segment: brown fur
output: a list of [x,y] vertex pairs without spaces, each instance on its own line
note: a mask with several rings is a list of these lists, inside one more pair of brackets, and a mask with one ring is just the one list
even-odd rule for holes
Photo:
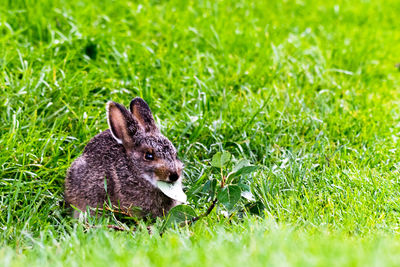
[[[108,102],[108,118],[110,129],[95,136],[86,146],[82,155],[73,162],[67,173],[65,184],[65,197],[66,203],[74,206],[85,212],[87,207],[100,208],[110,200],[113,206],[119,207],[128,212],[134,207],[139,207],[142,211],[141,215],[162,216],[178,203],[162,193],[155,185],[157,180],[164,180],[173,179],[171,174],[178,174],[181,180],[182,163],[177,158],[175,149],[169,140],[160,133],[155,123],[149,107],[142,99],[136,98],[131,101],[131,112],[121,105],[113,102]],[[154,160],[145,159],[145,153],[151,151],[154,155]]]

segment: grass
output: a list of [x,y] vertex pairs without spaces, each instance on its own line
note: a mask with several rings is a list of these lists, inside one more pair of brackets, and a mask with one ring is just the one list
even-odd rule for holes
[[[169,266],[175,264],[188,266],[239,265],[259,266],[272,265],[329,265],[333,266],[354,265],[377,265],[396,266],[399,259],[398,250],[400,246],[399,240],[394,238],[384,238],[374,235],[368,238],[353,238],[340,234],[311,234],[306,232],[280,228],[270,222],[261,224],[257,221],[251,221],[228,228],[220,226],[210,231],[211,227],[207,226],[207,231],[203,226],[181,231],[169,231],[162,238],[158,235],[149,236],[146,230],[140,231],[133,234],[112,232],[102,229],[85,232],[77,229],[71,234],[62,237],[57,241],[51,241],[52,245],[40,245],[47,242],[40,241],[30,249],[22,253],[15,252],[10,248],[0,250],[1,261],[2,265],[14,264],[23,266],[30,265],[40,266],[44,264],[54,266],[108,266],[113,265],[120,266],[145,265]],[[193,231],[202,234],[194,236]]]
[[[3,1],[0,5],[0,171],[0,265],[83,265],[87,262],[93,265],[166,265],[171,263],[185,265],[328,265],[394,265],[399,261],[400,157],[398,152],[400,133],[400,72],[396,64],[400,62],[400,26],[397,22],[400,6],[398,1],[150,1],[38,1]],[[104,227],[110,223],[118,223],[114,217],[103,218],[92,228],[67,216],[61,206],[65,172],[93,135],[107,128],[104,104],[110,99],[127,105],[134,96],[141,96],[148,102],[162,131],[176,146],[185,166],[185,183],[190,205],[201,213],[209,202],[204,185],[219,175],[209,162],[217,151],[230,151],[236,159],[244,158],[261,168],[245,180],[256,199],[264,209],[260,216],[246,212],[244,200],[231,217],[226,219],[221,206],[207,218],[190,227],[169,230],[161,237],[157,235],[161,220],[152,225],[153,235],[149,235],[143,221],[137,232],[116,232]]]

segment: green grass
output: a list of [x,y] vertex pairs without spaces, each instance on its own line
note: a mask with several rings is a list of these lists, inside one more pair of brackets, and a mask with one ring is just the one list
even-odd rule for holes
[[[398,150],[400,134],[400,68],[395,66],[400,60],[400,1],[381,1],[146,1],[142,3],[119,0],[96,1],[2,0],[0,7],[0,265],[24,266],[57,265],[83,266],[87,262],[93,265],[165,265],[176,264],[187,265],[306,265],[397,265],[400,255],[400,154]],[[266,207],[260,216],[246,212],[244,200],[230,218],[226,218],[221,206],[207,218],[190,227],[167,230],[161,238],[158,234],[161,220],[152,225],[153,234],[149,235],[143,222],[137,232],[116,232],[104,226],[118,223],[114,217],[100,219],[94,228],[68,217],[61,205],[65,172],[94,134],[106,129],[105,104],[110,99],[127,105],[134,96],[141,96],[148,102],[162,131],[176,146],[185,166],[185,183],[190,205],[202,213],[209,201],[203,185],[219,176],[209,162],[217,151],[230,151],[236,159],[244,158],[261,168],[246,180],[257,201]]]
[[254,221],[233,225],[229,227],[220,226],[213,229],[209,226],[202,226],[180,231],[170,231],[161,237],[156,234],[150,237],[145,229],[134,234],[110,232],[104,229],[98,229],[88,232],[77,229],[71,234],[61,237],[58,241],[53,240],[47,245],[41,240],[23,253],[14,251],[10,248],[0,250],[0,263],[4,266],[10,263],[23,266],[41,266],[45,265],[52,266],[146,266],[150,265],[165,266],[177,265],[194,266],[209,266],[220,265],[233,266],[300,265],[334,266],[355,265],[397,266],[400,256],[397,252],[400,248],[400,241],[395,238],[384,238],[374,235],[367,238],[351,238],[342,234],[330,234],[326,233],[318,234],[290,229],[283,229],[270,222],[261,222]]

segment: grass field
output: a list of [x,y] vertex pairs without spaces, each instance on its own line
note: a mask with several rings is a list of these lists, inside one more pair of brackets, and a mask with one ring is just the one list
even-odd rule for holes
[[[337,266],[398,265],[400,258],[400,75],[400,25],[400,2],[395,0],[383,1],[252,1],[248,0],[214,1],[123,1],[1,0],[0,8],[0,266],[131,266],[135,264],[167,266],[171,264],[189,266],[259,266],[272,265]],[[236,160],[245,158],[260,168],[254,173],[242,178],[253,194],[261,213],[253,214],[244,198],[228,217],[223,206],[219,206],[206,218],[191,226],[167,229],[162,237],[158,234],[163,221],[140,222],[135,232],[132,223],[119,224],[131,230],[120,232],[108,229],[107,224],[118,224],[113,215],[88,224],[69,218],[62,206],[64,177],[68,167],[94,135],[108,127],[105,117],[105,103],[110,99],[127,105],[134,96],[142,96],[149,104],[163,133],[174,143],[185,166],[185,185],[189,203],[199,213],[205,210],[209,201],[206,186],[220,174],[209,162],[217,151],[230,151]],[[145,228],[151,225],[152,235]]]

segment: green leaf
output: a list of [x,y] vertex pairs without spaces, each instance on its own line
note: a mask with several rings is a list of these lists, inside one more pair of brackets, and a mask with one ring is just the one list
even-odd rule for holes
[[222,168],[223,168],[226,163],[230,161],[231,155],[229,152],[225,151],[223,152],[218,152],[214,155],[212,159],[211,164],[213,167]]
[[237,176],[242,175],[250,174],[251,173],[257,170],[258,168],[258,166],[246,166],[242,168],[237,171],[236,174]]
[[217,167],[221,168],[221,160],[222,154],[221,152],[217,152],[212,158],[211,164],[213,167]]
[[165,227],[167,227],[173,224],[178,224],[191,219],[197,216],[195,210],[191,207],[187,205],[179,205],[174,207],[169,211],[168,216],[165,222],[162,227],[162,231]]
[[243,159],[239,160],[236,164],[233,169],[233,172],[236,172],[242,168],[246,166],[249,166],[250,164],[250,162],[246,159]]
[[241,189],[242,193],[244,191],[250,191],[250,186],[246,184],[240,183],[238,185]]
[[235,185],[230,185],[226,187],[225,187],[218,193],[217,198],[220,203],[224,205],[227,210],[232,210],[237,202],[240,200],[241,194],[241,190],[239,186]]
[[210,198],[214,198],[214,197],[216,190],[217,184],[217,180],[215,179],[214,179],[207,181],[204,185],[202,191],[203,192],[208,194]]
[[255,201],[254,195],[250,192],[252,191],[242,191],[241,194],[242,197],[250,201]]
[[257,170],[258,168],[258,166],[250,165],[252,166],[245,166],[239,169],[238,170],[231,173],[230,173],[229,177],[237,177],[237,176],[249,174]]

